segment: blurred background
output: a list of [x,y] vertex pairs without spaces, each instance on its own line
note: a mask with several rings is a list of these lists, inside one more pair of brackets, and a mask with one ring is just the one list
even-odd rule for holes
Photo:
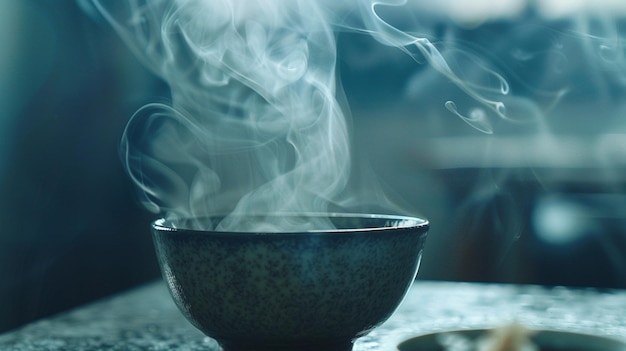
[[[400,28],[431,38],[449,60],[465,70],[465,78],[480,80],[487,66],[507,79],[511,93],[506,103],[513,119],[502,119],[478,103],[427,64],[418,62],[398,49],[383,46],[370,37],[352,33],[338,33],[339,71],[351,111],[356,159],[373,170],[388,195],[388,200],[428,218],[433,226],[418,279],[519,283],[608,288],[626,288],[626,61],[623,41],[626,11],[619,1],[594,2],[593,8],[581,2],[507,0],[490,5],[488,1],[472,0],[462,7],[452,1],[409,1],[408,10],[382,12]],[[159,278],[148,228],[155,216],[138,206],[118,156],[119,140],[130,114],[148,102],[168,100],[168,88],[137,61],[107,23],[97,17],[90,18],[75,0],[3,0],[0,7],[0,333],[29,322]]]

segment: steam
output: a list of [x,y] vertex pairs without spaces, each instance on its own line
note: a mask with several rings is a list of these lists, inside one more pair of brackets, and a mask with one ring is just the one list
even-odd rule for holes
[[[113,26],[143,62],[170,85],[171,103],[153,103],[142,108],[131,117],[123,137],[121,149],[127,171],[139,190],[141,201],[150,210],[171,217],[203,217],[215,214],[233,214],[218,225],[224,230],[250,230],[236,220],[238,214],[298,212],[325,212],[331,204],[337,205],[350,177],[350,139],[345,104],[338,100],[342,93],[337,91],[335,31],[347,30],[368,33],[382,44],[400,48],[418,61],[425,60],[496,114],[503,116],[503,104],[483,94],[494,88],[477,85],[473,87],[455,73],[436,47],[426,38],[411,35],[392,26],[378,14],[379,7],[396,7],[404,4],[396,1],[358,1],[352,8],[330,1],[286,0],[282,1],[249,1],[203,0],[103,2],[94,0],[94,5]],[[480,130],[491,131],[486,121],[472,113],[465,118],[451,101],[446,107]],[[487,70],[498,82],[497,93],[506,94],[506,82],[497,73]],[[302,230],[302,224],[268,223],[283,230]]]
[[[131,1],[122,14],[131,16],[119,19],[102,3],[95,4],[146,64],[170,85],[172,104],[151,104],[141,109],[131,119],[122,140],[123,157],[128,172],[139,189],[145,206],[155,212],[165,212],[170,217],[203,217],[216,214],[235,214],[300,212],[323,212],[346,184],[350,167],[348,130],[345,116],[336,98],[335,66],[336,56],[334,36],[322,10],[315,2],[304,1]],[[239,230],[237,222],[226,220],[221,223],[222,229]]]
[[[349,109],[337,77],[337,34],[349,31],[368,35],[382,45],[401,50],[418,64],[426,63],[432,70],[452,83],[466,97],[443,102],[442,107],[485,136],[496,131],[494,121],[533,125],[539,130],[539,138],[551,135],[544,117],[570,93],[570,83],[527,86],[529,80],[513,76],[519,90],[530,91],[534,98],[511,95],[512,88],[505,75],[509,65],[531,63],[539,57],[548,57],[552,76],[566,76],[573,65],[558,46],[567,44],[568,36],[580,42],[589,56],[597,56],[598,69],[621,71],[612,78],[620,84],[625,83],[620,35],[609,26],[593,26],[583,17],[576,23],[578,31],[549,32],[556,38],[546,51],[521,47],[511,51],[510,62],[504,65],[462,45],[447,33],[441,38],[417,27],[406,30],[396,18],[410,19],[410,12],[420,11],[416,4],[398,0],[319,1],[301,0],[129,0],[125,2],[92,0],[94,6],[112,25],[141,60],[168,84],[171,90],[171,102],[153,103],[140,109],[130,119],[122,140],[122,158],[146,208],[172,218],[203,217],[218,214],[231,214],[215,226],[225,230],[259,230],[237,220],[239,214],[258,214],[322,212],[364,199],[381,193],[366,181],[356,191],[349,187],[352,163]],[[299,230],[315,228],[329,223],[276,223],[267,220],[267,230]],[[407,82],[406,96],[424,91],[424,76],[417,74]],[[523,8],[523,2],[512,1],[510,6],[494,8],[499,15],[512,16]],[[558,1],[549,1],[536,8],[553,17],[559,17]],[[488,19],[457,11],[456,19],[466,25]]]

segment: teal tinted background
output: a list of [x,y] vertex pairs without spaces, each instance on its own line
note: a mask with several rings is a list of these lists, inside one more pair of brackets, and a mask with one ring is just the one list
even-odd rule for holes
[[[426,11],[423,5],[384,13],[397,27],[429,37],[471,81],[484,82],[476,63],[466,64],[464,53],[470,53],[506,78],[511,92],[507,105],[517,120],[500,120],[425,63],[416,62],[397,48],[384,47],[370,37],[353,33],[338,33],[339,72],[352,117],[356,175],[375,177],[387,194],[378,200],[381,209],[394,208],[430,219],[430,237],[423,258],[419,279],[486,281],[623,288],[626,284],[624,228],[625,180],[624,63],[622,43],[624,23],[620,15],[597,18],[574,16],[548,19],[530,5],[509,17],[495,17],[479,23],[459,23],[438,11]],[[0,4],[0,209],[0,331],[158,278],[158,271],[148,228],[154,216],[138,206],[118,156],[119,139],[130,114],[147,102],[168,101],[168,88],[146,71],[104,21],[88,17],[74,1],[5,1]],[[487,115],[493,134],[482,133],[444,107],[452,100],[464,115]],[[536,115],[516,111],[529,111],[536,104]]]

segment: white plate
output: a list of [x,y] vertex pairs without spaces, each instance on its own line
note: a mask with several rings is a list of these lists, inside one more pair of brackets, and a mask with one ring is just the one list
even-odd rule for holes
[[[626,342],[606,337],[561,331],[542,330],[538,331],[534,331],[531,337],[532,342],[537,346],[539,351],[626,351]],[[440,341],[443,336],[450,335],[458,335],[460,339],[464,338],[474,341],[480,336],[484,335],[489,330],[461,330],[457,331],[449,331],[419,336],[401,342],[398,346],[398,351],[443,351],[445,350]]]

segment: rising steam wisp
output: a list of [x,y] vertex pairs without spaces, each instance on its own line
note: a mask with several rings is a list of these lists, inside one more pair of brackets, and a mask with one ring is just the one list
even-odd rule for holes
[[[151,104],[138,111],[129,123],[122,142],[123,158],[130,176],[141,191],[143,203],[154,212],[164,212],[171,217],[190,217],[229,213],[238,214],[296,212],[325,212],[326,207],[345,185],[350,165],[346,120],[335,96],[335,45],[333,32],[316,2],[305,1],[157,1],[141,2],[131,1],[122,16],[130,14],[128,18],[113,16],[120,13],[95,3],[135,51],[171,88],[171,105]],[[239,230],[237,222],[225,220],[220,224],[223,230]]]
[[[399,48],[419,62],[425,61],[497,116],[507,118],[501,97],[509,93],[507,83],[500,75],[469,55],[463,56],[462,68],[469,62],[480,72],[478,81],[462,76],[430,39],[400,30],[384,19],[379,10],[401,6],[405,2],[361,0],[347,5],[331,1],[285,0],[261,1],[200,0],[104,2],[93,0],[94,4],[147,66],[168,83],[171,90],[171,104],[156,103],[145,106],[131,118],[122,141],[122,155],[128,172],[139,190],[142,202],[148,209],[174,217],[203,217],[215,214],[233,214],[218,224],[224,230],[256,230],[260,228],[246,228],[236,220],[238,214],[327,212],[329,204],[339,205],[348,180],[350,167],[350,139],[345,107],[338,99],[336,75],[336,32],[346,30],[367,33],[382,44]],[[477,129],[489,133],[491,129],[486,112],[481,109],[465,117],[452,101],[445,106]],[[268,230],[304,230],[327,224],[313,223],[266,223]],[[366,194],[372,185],[366,184],[358,193]]]

